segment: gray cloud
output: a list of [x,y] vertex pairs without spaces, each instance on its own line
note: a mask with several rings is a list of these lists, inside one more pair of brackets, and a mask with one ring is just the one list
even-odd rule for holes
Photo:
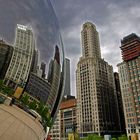
[[71,70],[72,90],[72,94],[76,94],[75,87],[75,73],[76,65],[81,55],[81,50],[80,37],[81,27],[84,22],[88,20],[94,23],[95,24],[100,36],[100,40],[102,55],[102,57],[114,67],[115,71],[117,71],[116,64],[120,62],[121,62],[121,54],[119,46],[120,46],[120,40],[125,36],[133,32],[139,35],[140,35],[140,28],[139,24],[140,18],[140,1],[138,0],[124,0],[120,1],[112,0],[85,0],[72,0],[68,1],[64,0],[52,0],[52,2],[55,8],[56,13],[59,18],[61,28],[65,46],[66,54],[71,60]]

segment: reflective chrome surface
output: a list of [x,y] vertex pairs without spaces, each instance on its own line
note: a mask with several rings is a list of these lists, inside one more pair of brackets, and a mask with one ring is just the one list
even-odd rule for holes
[[[48,113],[51,120],[49,126],[51,126],[55,117],[60,102],[63,95],[64,73],[64,53],[62,41],[58,21],[52,6],[51,2],[48,0],[5,0],[0,2],[0,36],[2,39],[1,45],[5,45],[13,46],[12,55],[8,55],[11,59],[7,64],[9,65],[5,74],[1,80],[3,81],[3,88],[0,89],[1,93],[13,98],[12,102],[16,105],[25,110],[29,110],[31,108],[40,112],[39,108],[42,104],[44,107],[40,114],[46,109],[50,113]],[[28,32],[23,32],[26,30],[25,28],[29,29],[28,34],[29,32],[30,36],[26,36]],[[27,50],[29,45],[32,49],[31,53]],[[25,54],[28,51],[26,55],[30,55],[30,59],[26,59]],[[11,92],[8,95],[7,88],[10,88]],[[26,76],[28,76],[27,79],[23,76],[27,70]],[[5,60],[0,59],[0,63],[4,63]],[[28,96],[28,103],[25,101]],[[0,48],[0,55],[2,54]],[[3,56],[8,54],[6,52]],[[26,63],[23,61],[29,61]],[[23,105],[25,107],[20,107]],[[26,69],[24,72],[24,68]]]

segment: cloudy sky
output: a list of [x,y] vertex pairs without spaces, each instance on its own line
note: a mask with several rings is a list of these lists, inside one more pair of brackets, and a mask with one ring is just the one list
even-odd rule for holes
[[75,83],[75,75],[76,65],[81,55],[81,48],[80,35],[82,24],[87,21],[90,21],[94,23],[99,33],[100,38],[100,42],[102,57],[114,67],[114,71],[117,71],[116,63],[117,64],[122,61],[121,60],[121,56],[119,47],[120,45],[120,40],[125,36],[133,32],[134,33],[138,34],[140,37],[140,1],[138,0],[52,0],[52,3],[54,7],[59,20],[62,31],[63,38],[65,47],[66,55],[71,61],[71,92],[74,96],[76,94]]

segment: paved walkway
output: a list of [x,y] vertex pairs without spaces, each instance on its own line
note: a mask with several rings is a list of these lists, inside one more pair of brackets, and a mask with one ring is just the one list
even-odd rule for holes
[[3,104],[1,104],[0,107],[0,140],[43,140],[44,133],[42,125],[33,117],[21,109],[15,106],[7,106]]

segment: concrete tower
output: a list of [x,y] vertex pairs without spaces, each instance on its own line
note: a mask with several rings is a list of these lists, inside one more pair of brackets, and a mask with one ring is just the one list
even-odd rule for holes
[[96,133],[100,134],[111,133],[116,132],[120,130],[120,125],[118,112],[117,99],[115,92],[115,86],[114,79],[113,70],[112,66],[111,66],[101,58],[101,54],[99,40],[98,33],[94,24],[88,22],[83,25],[82,33],[81,31],[82,41],[82,56],[79,61],[77,65],[76,75],[76,79],[77,101],[77,111],[78,132],[79,132],[83,135],[85,135],[91,133]]

